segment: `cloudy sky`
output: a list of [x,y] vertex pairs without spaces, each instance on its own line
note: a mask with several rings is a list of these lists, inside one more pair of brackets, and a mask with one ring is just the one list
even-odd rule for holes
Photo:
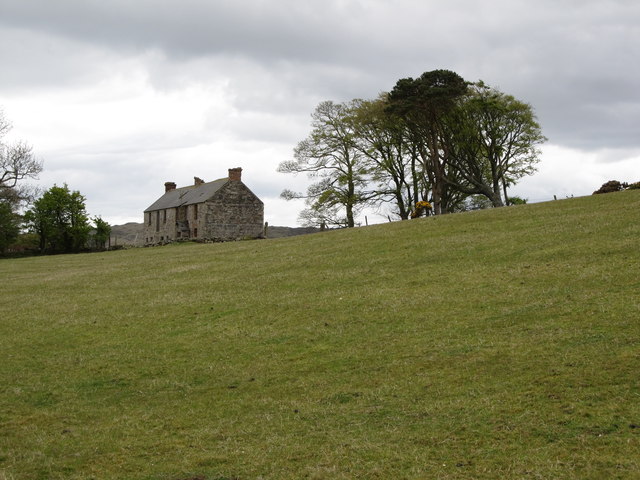
[[86,196],[89,214],[100,215],[112,224],[142,220],[142,211],[163,193],[165,180],[188,186],[196,175],[208,181],[225,176],[229,167],[243,166],[243,180],[265,203],[265,220],[272,225],[295,226],[301,205],[278,199],[283,188],[304,189],[305,179],[275,172],[280,161],[291,159],[293,147],[309,133],[311,113],[319,102],[371,98],[391,89],[397,80],[440,68],[454,70],[469,81],[481,80],[532,105],[547,137],[538,173],[522,181],[511,193],[537,201],[589,194],[607,180],[640,181],[640,3],[636,0],[355,0],[25,0],[0,0],[0,107],[14,126],[9,138],[29,142],[46,167],[37,183],[44,188],[65,183]]

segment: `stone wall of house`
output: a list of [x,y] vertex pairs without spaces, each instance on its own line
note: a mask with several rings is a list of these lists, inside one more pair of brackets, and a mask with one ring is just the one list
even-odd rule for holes
[[174,208],[159,210],[144,213],[144,244],[149,245],[167,243],[176,240],[176,209]]
[[215,196],[204,204],[204,231],[202,236],[208,240],[219,241],[239,240],[249,238],[261,238],[264,233],[264,206],[262,201],[256,196],[240,181],[230,181],[217,192]]

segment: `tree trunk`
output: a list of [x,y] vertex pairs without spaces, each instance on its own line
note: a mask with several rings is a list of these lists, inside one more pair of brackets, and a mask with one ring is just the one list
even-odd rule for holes
[[398,187],[398,189],[396,192],[396,203],[398,207],[399,213],[400,218],[403,220],[407,220],[409,217],[409,213],[406,208],[402,196],[401,187]]
[[490,197],[489,198],[492,203],[492,206],[495,208],[504,206],[504,204],[500,195],[498,194],[492,193]]
[[503,179],[502,185],[503,184],[504,202],[505,205],[509,205],[509,199],[507,193],[507,186],[506,181],[505,183]]
[[355,195],[355,186],[352,180],[348,180],[348,196],[346,206],[347,227],[352,229],[355,225],[354,220],[353,210]]
[[436,153],[431,155],[431,161],[433,172],[432,188],[433,200],[433,207],[434,215],[441,215],[443,212],[442,204],[443,196],[444,178],[440,164],[437,151],[434,152]]
[[356,225],[354,223],[353,208],[351,204],[346,205],[347,226],[348,228],[352,228]]

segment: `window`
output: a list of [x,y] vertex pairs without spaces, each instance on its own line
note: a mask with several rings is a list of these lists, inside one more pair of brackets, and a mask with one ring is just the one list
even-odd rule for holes
[[198,235],[198,231],[197,228],[194,228],[194,237],[195,239]]
[[160,210],[156,211],[156,232],[160,231],[159,230],[160,224]]
[[167,211],[165,208],[163,211],[163,224],[166,224],[167,218]]
[[152,220],[152,214],[153,213],[149,212],[147,214],[148,219],[147,217],[148,224],[150,227]]
[[193,207],[194,210],[193,215],[194,220],[197,219],[198,219],[198,208],[197,204],[194,204]]

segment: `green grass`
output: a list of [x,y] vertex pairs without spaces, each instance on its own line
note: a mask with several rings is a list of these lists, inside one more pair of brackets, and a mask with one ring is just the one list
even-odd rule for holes
[[321,479],[382,478],[565,479],[640,478],[640,191],[616,193],[281,239],[220,244],[192,244],[94,254],[0,260],[0,480],[35,479]]

